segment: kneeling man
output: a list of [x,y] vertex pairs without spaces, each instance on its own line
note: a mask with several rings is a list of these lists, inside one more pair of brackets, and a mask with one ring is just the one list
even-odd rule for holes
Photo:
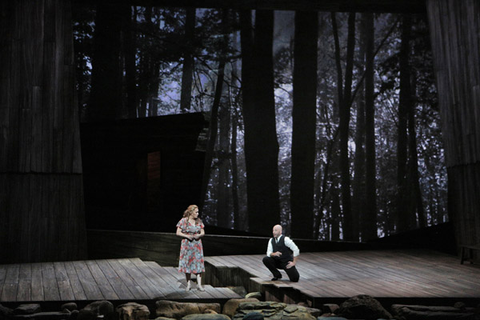
[[296,244],[288,237],[282,235],[282,226],[276,224],[273,228],[273,237],[269,240],[267,248],[267,255],[263,259],[264,265],[272,272],[273,276],[272,281],[276,281],[283,277],[278,269],[283,269],[287,274],[291,282],[298,282],[300,276],[295,266],[299,255],[299,250]]

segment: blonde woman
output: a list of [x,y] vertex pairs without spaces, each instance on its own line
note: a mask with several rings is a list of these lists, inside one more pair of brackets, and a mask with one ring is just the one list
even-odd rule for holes
[[199,212],[197,205],[190,205],[185,211],[182,219],[176,225],[177,228],[176,235],[183,238],[181,244],[179,262],[179,271],[185,273],[187,284],[186,291],[190,291],[192,287],[191,284],[191,273],[196,274],[198,290],[205,291],[202,285],[202,273],[205,272],[203,248],[201,238],[205,235],[204,224],[198,216]]

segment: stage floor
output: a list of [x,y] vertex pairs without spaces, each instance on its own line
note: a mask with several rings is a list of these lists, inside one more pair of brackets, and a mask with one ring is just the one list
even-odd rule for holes
[[[365,294],[380,300],[390,299],[392,303],[402,303],[406,302],[431,305],[437,302],[445,303],[463,301],[480,303],[480,264],[461,264],[457,257],[431,251],[417,250],[383,250],[363,251],[302,253],[297,264],[301,280],[297,283],[290,282],[282,270],[283,279],[278,281],[270,281],[272,276],[262,263],[262,255],[247,255],[213,256],[206,257],[207,271],[217,268],[220,274],[225,274],[225,268],[243,269],[242,276],[247,275],[247,280],[266,294],[267,298],[276,298],[280,301],[298,302],[306,298],[314,307],[324,303],[337,303],[356,295]],[[226,287],[214,287],[207,284],[205,293],[195,290],[185,292],[185,276],[174,267],[161,266],[154,262],[133,258],[115,259],[0,265],[0,303],[53,302],[66,302],[70,301],[83,302],[102,300],[108,300],[118,304],[123,301],[136,301],[140,302],[162,300],[218,302],[223,303],[232,298],[241,298],[238,294]]]
[[262,261],[263,255],[242,255],[207,257],[206,261],[216,267],[236,267],[244,269],[252,276],[251,281],[255,281],[269,291],[268,288],[273,288],[272,295],[282,296],[279,292],[296,291],[305,297],[318,302],[339,301],[361,294],[369,295],[380,300],[389,300],[394,303],[421,303],[430,304],[440,302],[463,301],[480,302],[480,267],[476,264],[460,264],[460,259],[454,256],[432,251],[420,250],[379,250],[365,251],[353,251],[306,253],[301,253],[297,264],[297,268],[300,274],[300,281],[296,283],[289,282],[286,273],[282,271],[283,279],[276,281],[271,281],[272,275],[263,265]]
[[161,267],[156,262],[143,261],[137,258],[130,259],[114,259],[20,264],[0,265],[0,303],[25,302],[48,302],[87,301],[108,300],[112,302],[119,301],[149,301],[164,300],[187,301],[225,301],[232,298],[240,298],[238,294],[227,288],[215,288],[206,284],[204,293],[196,289],[196,284],[193,291],[185,292],[185,276],[173,267]]

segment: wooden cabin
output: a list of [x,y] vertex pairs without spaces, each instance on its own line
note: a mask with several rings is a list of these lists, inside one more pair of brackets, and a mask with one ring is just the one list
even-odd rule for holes
[[175,226],[188,205],[199,203],[204,162],[206,135],[208,122],[202,113],[186,114],[121,120],[108,122],[83,123],[80,128],[83,166],[85,207],[87,228],[102,229],[156,231],[174,232]]

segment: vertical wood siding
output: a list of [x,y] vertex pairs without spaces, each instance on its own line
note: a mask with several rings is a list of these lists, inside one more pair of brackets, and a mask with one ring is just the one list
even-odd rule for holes
[[79,122],[75,100],[73,41],[70,0],[9,0],[0,5],[2,17],[0,39],[0,67],[2,72],[0,82],[0,262],[27,262],[77,259],[85,255],[86,249],[79,128]]
[[439,103],[442,121],[442,129],[445,146],[445,154],[449,177],[449,211],[455,225],[457,242],[461,244],[471,244],[480,242],[480,2],[476,0],[427,0],[427,5],[437,86],[439,94]]

